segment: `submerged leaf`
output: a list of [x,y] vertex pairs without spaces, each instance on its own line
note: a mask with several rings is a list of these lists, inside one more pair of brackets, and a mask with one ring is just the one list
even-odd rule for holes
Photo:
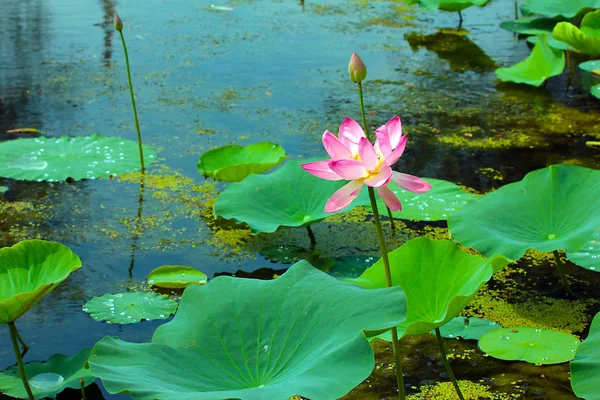
[[231,145],[219,147],[211,150],[202,155],[197,166],[199,173],[204,176],[227,182],[238,182],[243,180],[251,174],[262,174],[282,162],[286,159],[285,150],[281,146],[271,142],[260,142],[243,147],[236,145]]
[[600,207],[600,171],[571,165],[554,165],[549,167],[531,172],[520,181],[506,185],[497,190],[469,203],[466,207],[450,216],[449,227],[454,238],[463,245],[474,248],[484,255],[502,254],[516,261],[530,248],[546,252],[557,250],[564,250],[570,253],[577,252],[589,240],[600,225],[600,215],[597,211]]
[[571,385],[574,392],[577,396],[587,400],[600,400],[600,392],[598,389],[598,376],[600,376],[600,312],[594,318],[591,325],[588,336],[578,347],[574,360],[570,363],[571,381]]
[[157,268],[151,271],[147,278],[148,284],[161,288],[176,289],[180,289],[192,284],[207,284],[207,276],[202,272],[192,267],[175,265],[165,265]]
[[563,332],[534,328],[501,328],[489,332],[482,336],[478,343],[481,350],[495,358],[506,360],[517,360],[524,361],[535,364],[554,364],[566,362],[572,360],[579,345],[580,341],[574,336]]
[[132,292],[124,292],[126,293],[107,294],[90,299],[83,307],[83,311],[89,314],[95,321],[105,321],[109,323],[124,324],[137,323],[143,320],[150,320],[163,319],[167,318],[177,310],[177,302],[164,296],[154,293]]
[[390,328],[404,319],[405,301],[401,291],[396,288],[377,290],[365,290],[355,285],[341,282],[314,268],[302,260],[278,278],[270,281],[219,276],[203,287],[192,285],[184,291],[179,310],[174,319],[156,329],[151,343],[129,343],[108,336],[97,343],[89,362],[92,373],[101,378],[108,393],[129,393],[137,400],[202,400],[207,399],[284,400],[294,395],[300,395],[315,400],[332,400],[341,397],[370,375],[374,365],[373,352],[362,331]]
[[[77,389],[81,388],[81,379],[84,379],[84,385],[86,386],[94,382],[96,378],[89,369],[84,368],[85,363],[91,355],[91,349],[84,349],[74,356],[70,357],[60,354],[53,355],[45,362],[34,362],[25,364],[25,371],[28,378],[33,393],[37,400],[48,397],[53,398],[59,393],[68,388]],[[0,386],[2,393],[12,397],[26,399],[27,395],[17,367],[13,366],[0,373]]]
[[5,324],[13,322],[28,311],[57,285],[66,279],[71,272],[80,268],[82,264],[78,256],[67,247],[59,243],[40,240],[25,240],[13,246],[0,249],[0,322]]
[[[88,137],[33,138],[12,140],[0,143],[0,176],[9,178],[36,181],[63,181],[69,178],[76,180],[103,178],[140,170],[140,165],[138,143],[118,137],[104,137],[96,134]],[[147,166],[153,161],[155,156],[153,149],[144,145],[144,155]]]
[[507,68],[500,68],[496,70],[496,75],[501,81],[506,82],[522,83],[534,86],[539,86],[547,79],[553,76],[560,75],[564,69],[565,63],[565,57],[563,52],[549,46],[545,35],[540,36],[531,53],[526,59],[511,67]]

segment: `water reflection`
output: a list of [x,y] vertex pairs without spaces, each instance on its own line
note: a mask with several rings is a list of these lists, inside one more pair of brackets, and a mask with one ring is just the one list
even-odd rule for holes
[[103,19],[102,28],[104,32],[103,42],[104,44],[104,50],[103,54],[104,66],[109,69],[112,57],[112,41],[115,30],[113,23],[113,19],[116,12],[115,8],[116,4],[110,0],[101,0],[101,2],[103,13]]

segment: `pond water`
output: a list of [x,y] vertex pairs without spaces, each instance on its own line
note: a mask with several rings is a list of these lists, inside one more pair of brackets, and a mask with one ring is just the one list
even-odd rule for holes
[[[587,83],[577,70],[568,71],[539,88],[499,84],[493,69],[516,63],[530,54],[526,42],[499,28],[499,22],[515,18],[513,0],[490,0],[486,7],[464,10],[463,30],[457,30],[458,16],[451,13],[422,11],[398,1],[340,0],[227,0],[213,5],[231,7],[231,12],[215,9],[208,0],[171,2],[160,0],[128,1],[4,0],[0,17],[0,131],[5,139],[27,136],[3,133],[13,128],[38,128],[44,136],[115,135],[135,140],[120,41],[111,19],[117,11],[124,21],[144,143],[156,147],[158,161],[152,166],[142,194],[137,176],[71,183],[37,183],[0,180],[9,189],[1,202],[0,221],[4,246],[32,237],[59,241],[76,251],[85,265],[19,321],[19,330],[31,348],[25,360],[44,360],[56,353],[72,355],[111,334],[133,342],[148,341],[161,320],[122,326],[97,323],[80,310],[83,303],[95,295],[147,288],[144,281],[149,272],[160,265],[191,265],[211,276],[225,274],[269,276],[287,266],[268,261],[257,252],[264,247],[275,245],[309,246],[305,230],[285,230],[270,236],[250,237],[245,229],[212,220],[211,205],[223,185],[205,181],[195,170],[199,155],[213,147],[233,143],[244,145],[268,139],[283,145],[292,159],[324,156],[320,137],[325,129],[335,131],[345,116],[360,118],[356,89],[346,76],[350,53],[357,51],[368,66],[365,97],[369,124],[376,127],[399,114],[410,141],[397,169],[419,176],[446,179],[482,192],[522,178],[529,171],[560,162],[599,168],[597,152],[585,147],[585,140],[597,139],[598,103],[587,94]],[[567,365],[536,367],[522,363],[505,363],[482,357],[471,343],[448,343],[459,356],[455,362],[457,377],[489,383],[495,390],[533,399],[575,399],[569,388]],[[533,285],[529,278],[539,276],[538,295],[527,299],[557,306],[546,308],[549,316],[561,309],[561,295],[544,284],[557,279],[545,258],[534,256],[518,265],[529,274],[515,272],[489,286],[487,294],[515,296],[515,304],[525,300],[518,290]],[[319,250],[327,255],[377,254],[377,242],[370,226],[363,230],[355,221],[326,221],[314,226]],[[573,267],[567,271],[580,280],[576,286],[583,295],[563,320],[545,322],[547,326],[561,328],[585,337],[585,328],[598,308],[594,285],[598,283],[594,273]],[[439,380],[442,372],[432,337],[406,341],[407,381],[413,388]],[[348,398],[383,398],[392,394],[393,376],[382,367],[390,358],[389,345],[376,344],[380,365],[371,382],[356,389]],[[395,246],[420,232],[443,234],[445,224],[407,224],[405,232],[394,237]],[[0,370],[14,363],[8,330],[0,327]],[[94,386],[88,390],[91,398],[119,399]],[[58,398],[78,398],[76,393],[66,393]],[[525,308],[514,307],[511,311],[518,316]]]

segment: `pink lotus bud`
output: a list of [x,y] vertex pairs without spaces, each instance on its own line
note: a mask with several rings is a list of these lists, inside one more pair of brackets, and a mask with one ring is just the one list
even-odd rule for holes
[[357,53],[354,52],[351,57],[348,68],[349,75],[351,80],[356,83],[360,83],[366,78],[367,74],[367,70],[365,65]]
[[113,22],[114,24],[115,29],[120,32],[123,28],[123,23],[119,16],[115,14]]

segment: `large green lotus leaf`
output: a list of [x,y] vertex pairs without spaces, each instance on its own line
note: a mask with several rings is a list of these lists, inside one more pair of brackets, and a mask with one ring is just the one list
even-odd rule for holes
[[600,10],[586,14],[582,20],[580,28],[577,27],[569,22],[562,22],[556,25],[553,31],[553,37],[558,40],[566,43],[570,45],[575,49],[580,52],[592,55],[596,55],[600,54]]
[[124,292],[126,293],[107,294],[90,299],[81,309],[87,313],[96,321],[105,321],[109,323],[124,324],[137,323],[143,320],[150,320],[163,319],[167,318],[177,310],[177,302],[167,297],[155,293],[133,292]]
[[[76,180],[102,178],[140,170],[138,143],[118,137],[104,137],[96,134],[88,137],[32,138],[12,140],[0,143],[0,176],[9,178],[36,181],[63,181],[69,178]],[[154,150],[150,147],[144,145],[144,158],[146,165],[150,164],[155,158]]]
[[481,6],[485,5],[488,0],[419,0],[419,7],[428,10],[438,9],[443,11],[456,12],[461,11],[474,5]]
[[[546,36],[547,44],[551,47],[558,50],[563,50],[570,51],[574,50],[574,48],[566,43],[557,40],[551,36]],[[539,38],[539,36],[530,36],[526,38],[527,42],[531,43],[535,45],[537,42]]]
[[574,360],[570,362],[571,380],[571,385],[574,392],[577,396],[586,400],[600,400],[600,390],[598,390],[598,379],[600,375],[600,312],[594,318],[591,325],[588,336],[579,346],[576,352]]
[[527,35],[532,35],[551,34],[556,25],[560,20],[549,18],[545,18],[537,16],[530,16],[514,20],[505,21],[500,24],[500,27],[511,32]]
[[549,17],[559,17],[572,18],[582,14],[589,10],[600,8],[600,0],[527,0],[521,8],[523,14],[537,14]]
[[243,147],[236,145],[230,145],[216,148],[204,153],[201,157],[197,166],[199,173],[204,176],[211,177],[218,180],[230,182],[238,182],[243,180],[251,174],[262,174],[282,162],[286,159],[285,150],[279,145],[269,142],[260,142]]
[[[404,336],[424,334],[443,325],[459,314],[475,295],[479,288],[489,280],[493,274],[508,264],[509,260],[502,256],[497,256],[487,259],[465,253],[453,242],[445,240],[437,240],[421,237],[409,241],[399,248],[389,253],[389,258],[393,285],[402,287],[406,295],[408,306],[406,319],[398,328],[398,334]],[[383,262],[382,258],[359,277],[350,281],[366,288],[380,288],[386,286]]]
[[13,246],[0,249],[0,322],[5,324],[13,322],[28,311],[57,285],[66,279],[71,272],[80,268],[82,264],[78,256],[67,247],[59,243],[40,240],[25,240]]
[[219,276],[205,286],[191,285],[186,288],[175,318],[157,329],[150,344],[128,343],[115,338],[106,337],[96,344],[89,362],[92,372],[101,379],[109,393],[131,393],[134,399],[191,400],[219,399],[282,400],[298,394],[314,400],[333,399],[341,397],[370,375],[374,365],[373,352],[362,331],[384,329],[403,321],[405,313],[405,299],[400,289],[365,290],[355,285],[341,282],[301,261],[275,280],[267,281]]
[[447,338],[455,338],[460,337],[467,340],[479,340],[485,333],[502,327],[494,321],[473,317],[460,317],[456,317],[444,325],[440,327],[441,336]]
[[[392,212],[392,215],[396,218],[409,220],[428,221],[446,220],[450,214],[464,207],[468,202],[477,197],[475,195],[465,191],[457,185],[448,181],[429,178],[424,178],[433,186],[428,192],[421,194],[417,194],[401,188],[391,182],[388,186],[397,196],[401,202],[403,210]],[[368,193],[365,191],[358,200],[362,203],[368,204]],[[385,204],[382,199],[378,198],[378,207],[381,213],[385,210]]]
[[484,255],[502,254],[513,260],[517,260],[530,248],[546,252],[557,250],[564,250],[568,252],[577,252],[591,237],[600,224],[600,215],[597,211],[600,206],[600,171],[571,165],[555,165],[531,172],[520,181],[506,185],[470,203],[466,207],[450,216],[448,223],[453,237],[462,244],[475,249]]
[[482,336],[478,343],[481,350],[493,357],[504,360],[520,360],[535,364],[554,364],[566,362],[572,360],[579,345],[580,341],[574,336],[563,332],[534,328],[501,328],[489,332]]
[[526,59],[509,68],[497,68],[496,73],[497,77],[504,82],[522,83],[534,86],[540,86],[544,81],[550,77],[561,74],[564,69],[565,63],[565,57],[563,51],[553,48],[548,45],[546,35],[540,36],[531,53]]
[[[268,233],[276,231],[280,226],[296,227],[310,224],[336,213],[325,213],[324,208],[329,197],[348,181],[329,181],[318,178],[310,174],[300,167],[301,161],[290,161],[276,171],[266,175],[252,175],[241,182],[231,184],[218,196],[214,209],[214,215],[229,219],[234,219],[249,226],[254,234],[264,232]],[[351,205],[338,213],[349,211],[354,206],[362,203],[355,200]]]
[[207,276],[202,272],[192,267],[175,265],[166,265],[157,268],[150,272],[147,278],[148,284],[161,288],[176,289],[180,289],[192,284],[207,284]]
[[584,244],[577,252],[567,252],[566,256],[570,261],[579,266],[592,271],[600,272],[600,229],[596,229],[589,241]]
[[[84,368],[84,365],[91,353],[91,349],[84,349],[74,356],[70,357],[60,354],[53,355],[45,362],[34,362],[25,364],[25,371],[28,378],[33,393],[36,399],[40,399],[48,397],[53,398],[59,393],[68,388],[77,389],[81,387],[81,379],[84,378],[84,385],[86,386],[92,383],[96,380],[89,369]],[[0,392],[12,397],[26,399],[27,395],[25,390],[17,367],[13,366],[0,373]]]

